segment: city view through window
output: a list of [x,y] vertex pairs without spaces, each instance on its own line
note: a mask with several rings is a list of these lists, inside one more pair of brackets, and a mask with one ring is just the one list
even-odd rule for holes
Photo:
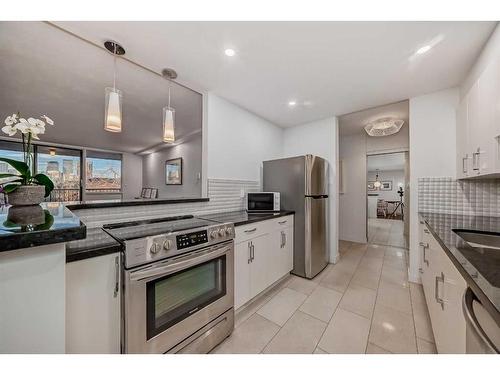
[[121,160],[89,157],[86,160],[86,191],[105,192],[117,192],[121,191]]
[[81,178],[80,169],[80,156],[64,155],[57,154],[53,155],[42,153],[37,154],[37,173],[43,173],[50,177],[54,184],[54,190],[51,195],[50,200],[55,201],[76,201],[80,200],[80,182]]
[[[50,177],[54,184],[54,189],[47,201],[81,201],[81,185],[82,181],[81,170],[81,151],[77,150],[44,146],[35,146],[36,158],[36,173],[43,173]],[[91,152],[84,162],[86,175],[85,188],[86,192],[111,193],[121,192],[121,154]],[[9,142],[0,142],[0,157],[8,158],[23,161],[23,155],[17,143]],[[16,170],[8,164],[0,161],[0,174],[17,174]],[[0,178],[0,184],[8,182],[14,178]]]

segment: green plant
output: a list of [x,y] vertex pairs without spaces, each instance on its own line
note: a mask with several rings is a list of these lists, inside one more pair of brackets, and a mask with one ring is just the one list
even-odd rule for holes
[[20,161],[8,158],[0,158],[0,160],[12,166],[19,174],[6,173],[0,174],[0,179],[9,178],[9,181],[2,184],[2,191],[6,193],[10,193],[16,190],[19,186],[32,185],[43,185],[45,188],[45,197],[49,196],[54,187],[53,183],[49,177],[41,173],[33,175],[31,171],[33,163],[33,158],[32,139],[39,139],[38,134],[45,134],[45,124],[54,125],[54,122],[46,116],[41,116],[45,122],[40,119],[28,118],[28,120],[21,118],[19,113],[7,117],[5,120],[5,125],[1,130],[10,136],[14,136],[19,132],[21,133],[23,149],[23,155],[24,161]]

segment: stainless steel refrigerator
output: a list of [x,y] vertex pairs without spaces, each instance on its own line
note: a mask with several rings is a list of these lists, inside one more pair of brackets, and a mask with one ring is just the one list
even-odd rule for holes
[[311,279],[327,266],[329,258],[329,252],[327,240],[328,210],[328,163],[325,159],[311,155],[294,157],[267,161],[263,162],[263,191],[281,192],[281,209],[295,211],[294,224],[294,263],[293,274]]

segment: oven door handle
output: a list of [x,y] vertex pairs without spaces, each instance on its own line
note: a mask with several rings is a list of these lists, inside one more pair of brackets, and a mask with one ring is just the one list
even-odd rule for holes
[[130,271],[129,278],[132,281],[142,281],[150,278],[154,279],[160,276],[164,276],[190,267],[207,261],[216,258],[230,250],[231,246],[225,243],[224,245],[213,247],[202,252],[196,252],[179,260],[171,259],[154,266],[142,270]]

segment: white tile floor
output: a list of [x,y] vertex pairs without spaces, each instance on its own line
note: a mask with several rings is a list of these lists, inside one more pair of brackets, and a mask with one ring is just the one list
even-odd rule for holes
[[340,241],[341,259],[338,264],[329,266],[312,281],[294,276],[289,277],[264,295],[237,312],[234,333],[211,352],[213,353],[376,353],[435,353],[435,346],[424,296],[420,285],[409,283],[407,277],[407,251],[400,248],[372,244],[366,245]]
[[375,218],[368,218],[368,243],[377,244],[397,247],[408,248],[408,238],[404,234],[404,222],[400,220],[381,219]]

